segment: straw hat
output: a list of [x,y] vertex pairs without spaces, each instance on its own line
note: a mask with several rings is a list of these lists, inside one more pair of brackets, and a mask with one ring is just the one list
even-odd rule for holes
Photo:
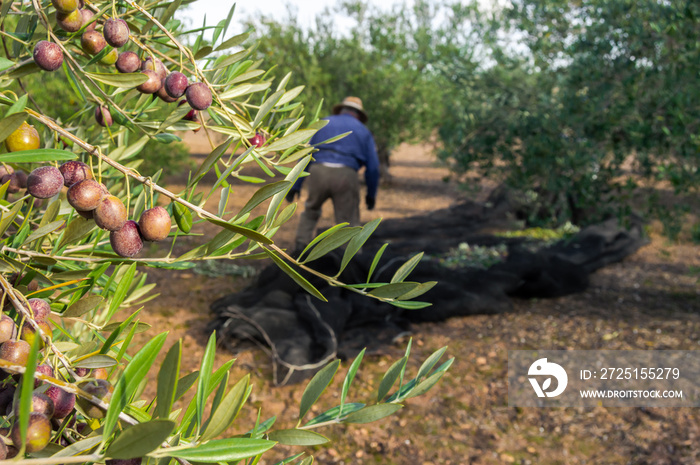
[[360,98],[352,96],[347,96],[341,103],[337,104],[333,107],[332,112],[335,115],[339,114],[344,107],[349,108],[358,112],[360,116],[360,120],[362,123],[366,123],[368,119],[368,116],[364,109],[362,101]]

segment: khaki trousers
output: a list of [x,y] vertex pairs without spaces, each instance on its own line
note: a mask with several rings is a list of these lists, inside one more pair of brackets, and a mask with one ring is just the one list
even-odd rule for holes
[[309,166],[309,175],[305,182],[307,187],[308,195],[305,205],[305,210],[301,215],[296,238],[296,248],[304,247],[313,239],[316,226],[321,213],[323,203],[330,198],[334,205],[335,220],[337,224],[346,222],[353,226],[360,225],[359,205],[360,193],[360,185],[356,171],[349,167],[330,167],[319,163],[315,163]]

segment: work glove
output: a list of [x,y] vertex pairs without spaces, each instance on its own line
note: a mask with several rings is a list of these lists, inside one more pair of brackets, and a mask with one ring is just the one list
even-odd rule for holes
[[375,206],[376,199],[367,195],[365,199],[366,205],[368,210],[373,210]]
[[291,189],[287,194],[285,198],[287,201],[288,202],[294,202],[296,196],[297,197],[300,193],[300,191],[299,190]]

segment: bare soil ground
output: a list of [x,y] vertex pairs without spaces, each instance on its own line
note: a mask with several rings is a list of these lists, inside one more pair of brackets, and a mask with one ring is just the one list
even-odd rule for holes
[[[515,300],[511,313],[457,318],[438,323],[413,326],[413,356],[408,366],[411,375],[428,355],[445,344],[456,361],[448,375],[427,395],[410,400],[400,413],[375,424],[331,427],[318,431],[332,439],[330,446],[308,449],[319,464],[633,464],[700,464],[700,411],[696,409],[607,408],[583,409],[508,408],[507,389],[507,350],[528,349],[700,349],[700,247],[689,242],[670,243],[658,234],[658,227],[651,226],[651,243],[630,258],[596,272],[586,293],[545,300]],[[142,320],[154,326],[149,335],[169,329],[168,344],[184,339],[183,373],[197,369],[208,336],[206,325],[210,321],[209,304],[217,298],[244,288],[251,279],[234,276],[210,277],[188,271],[149,272],[161,295],[142,312]],[[425,147],[403,146],[394,156],[391,171],[395,181],[380,190],[376,211],[362,211],[362,220],[408,216],[448,206],[464,196],[453,182],[444,182],[448,170],[435,164]],[[239,354],[231,376],[232,382],[250,372],[254,387],[251,399],[242,412],[234,433],[248,431],[261,408],[263,419],[277,415],[276,428],[295,427],[303,385],[273,387],[270,360],[261,349]],[[404,354],[406,339],[366,358],[348,401],[372,401],[380,378],[392,362]],[[349,363],[344,362],[333,384],[312,412],[319,413],[338,402],[340,386]],[[299,211],[276,237],[281,246],[292,246]],[[249,199],[257,186],[235,184],[235,207],[240,207]],[[304,449],[281,447],[260,463],[270,464]],[[331,205],[326,206],[320,226],[333,225]],[[168,187],[175,191],[186,181],[181,176],[168,179]],[[196,231],[206,236],[216,233],[212,226],[196,226]],[[217,354],[216,367],[232,356],[222,349]],[[204,238],[187,238],[185,245],[194,246]],[[212,198],[208,204],[215,212],[218,198]],[[257,262],[252,265],[259,268],[268,262]],[[163,251],[152,249],[154,256]]]

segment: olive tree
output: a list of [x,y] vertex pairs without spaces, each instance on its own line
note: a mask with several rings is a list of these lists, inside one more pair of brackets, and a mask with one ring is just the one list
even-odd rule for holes
[[[0,194],[0,283],[3,314],[0,323],[0,368],[4,371],[0,388],[0,458],[15,457],[19,464],[118,463],[255,463],[276,444],[319,445],[329,440],[313,429],[336,423],[366,423],[397,413],[405,399],[427,392],[449,368],[451,359],[438,366],[444,347],[427,359],[412,379],[405,372],[408,355],[392,365],[379,384],[376,402],[348,402],[362,354],[351,364],[337,406],[309,420],[307,414],[335,376],[339,360],[321,369],[310,381],[300,400],[299,423],[294,429],[274,429],[273,419],[237,428],[246,433],[224,438],[251,393],[250,379],[228,380],[232,361],[215,368],[216,334],[210,336],[198,372],[181,374],[182,342],[165,349],[166,332],[149,336],[143,347],[133,347],[134,336],[148,329],[135,309],[155,298],[145,272],[150,268],[184,269],[201,260],[269,258],[315,298],[325,299],[302,275],[311,273],[337,286],[404,308],[421,308],[428,303],[410,301],[432,286],[405,280],[418,260],[407,261],[390,283],[345,283],[315,271],[311,262],[299,263],[274,241],[275,234],[294,213],[296,204],[284,205],[283,198],[314,154],[308,140],[324,124],[316,111],[308,112],[298,100],[299,89],[289,89],[289,74],[280,79],[251,57],[255,46],[242,48],[248,34],[227,36],[233,10],[215,26],[200,29],[192,46],[185,46],[173,32],[181,26],[172,15],[189,1],[163,3],[128,0],[112,1],[36,0],[1,3],[3,55],[0,59],[0,142],[4,142]],[[189,176],[187,185],[176,193],[163,184],[161,172],[143,172],[147,143],[168,144],[178,140],[175,132],[195,129],[222,135],[224,139]],[[46,114],[32,94],[32,74],[67,82],[80,109],[64,116]],[[316,257],[343,246],[343,264],[352,259],[378,224],[373,222],[363,227],[337,226],[308,245]],[[260,168],[268,178],[240,210],[230,208],[231,178],[246,179],[240,171],[251,164]],[[208,239],[193,233],[193,226],[202,222],[216,226],[218,233]],[[141,250],[149,240],[165,244],[148,255]],[[282,463],[312,463],[302,452]],[[206,210],[205,201],[213,196],[219,199],[217,211]],[[153,384],[156,398],[144,398],[144,386]],[[200,183],[209,172],[217,177],[212,186]],[[183,409],[174,409],[175,402],[190,398]],[[212,31],[212,41],[203,41],[205,31]]]
[[[691,1],[617,1],[516,0],[491,15],[480,15],[481,39],[477,45],[488,53],[475,67],[457,62],[448,67],[448,73],[458,84],[440,134],[444,145],[443,158],[452,161],[458,171],[476,170],[480,174],[497,177],[525,193],[533,202],[530,218],[533,222],[561,223],[567,220],[585,224],[610,215],[626,216],[633,206],[644,207],[643,203],[631,201],[636,188],[666,181],[676,195],[697,192],[700,108],[697,97],[700,48],[696,39],[700,24],[700,5]],[[671,221],[675,213],[646,193],[641,201],[652,200],[645,209]]]

